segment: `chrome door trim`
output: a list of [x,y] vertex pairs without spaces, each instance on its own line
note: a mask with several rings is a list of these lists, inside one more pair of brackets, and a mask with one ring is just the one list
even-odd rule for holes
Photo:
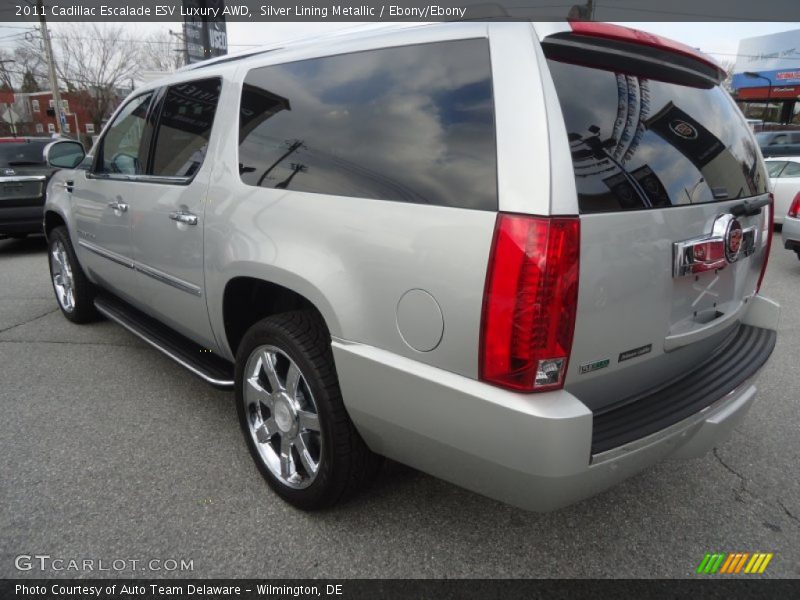
[[198,297],[202,296],[202,291],[200,287],[154,268],[136,261],[133,266],[135,270],[156,280]]
[[98,255],[111,261],[131,269],[134,269],[135,263],[130,259],[80,238],[77,243],[82,247]]
[[87,241],[83,239],[79,239],[77,244],[98,255],[111,261],[141,273],[170,286],[198,297],[202,297],[202,291],[200,287],[168,274],[147,265],[137,262]]

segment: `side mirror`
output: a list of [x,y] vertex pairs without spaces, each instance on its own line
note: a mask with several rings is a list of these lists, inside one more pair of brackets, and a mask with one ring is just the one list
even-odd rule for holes
[[85,157],[85,151],[83,145],[79,142],[71,140],[57,140],[47,145],[44,149],[44,158],[46,163],[50,166],[56,168],[64,168],[71,169],[77,167]]

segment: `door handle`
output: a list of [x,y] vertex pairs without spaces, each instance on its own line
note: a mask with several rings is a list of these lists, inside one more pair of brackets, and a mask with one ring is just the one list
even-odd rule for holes
[[117,201],[113,201],[113,202],[108,203],[108,208],[109,207],[116,211],[123,212],[123,213],[127,211],[128,207],[127,203],[122,203]]
[[169,214],[169,218],[172,220],[189,225],[197,225],[198,221],[197,215],[191,213],[186,211],[180,210],[182,211],[174,211]]
[[70,180],[61,183],[61,185],[68,193],[72,193],[74,190],[74,181]]

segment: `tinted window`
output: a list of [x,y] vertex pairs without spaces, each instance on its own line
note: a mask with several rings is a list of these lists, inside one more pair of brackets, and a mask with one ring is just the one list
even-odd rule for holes
[[98,171],[103,173],[132,175],[144,173],[146,163],[147,151],[145,137],[147,111],[152,96],[152,92],[133,98],[128,104],[123,107],[105,134],[99,156]]
[[779,135],[775,135],[770,142],[770,145],[785,145],[789,143],[789,137],[783,133]]
[[220,92],[221,81],[217,78],[174,85],[168,88],[160,112],[155,141],[152,175],[163,176],[192,177],[202,164],[207,149]]
[[656,208],[696,203],[704,203],[757,195],[766,192],[767,179],[754,139],[739,110],[724,90],[717,86],[701,87],[671,83],[624,73],[558,62],[551,59],[549,63],[569,135],[580,208],[582,213]]
[[464,40],[355,53],[261,68],[249,72],[243,86],[240,116],[240,172],[243,181],[249,185],[339,195],[494,210],[497,206],[494,119],[488,45],[487,40]]
[[778,177],[781,171],[787,164],[785,161],[766,161],[765,164],[767,168],[768,176],[772,178]]
[[780,177],[800,177],[800,164],[795,162],[788,162],[785,168],[781,173]]
[[9,142],[0,143],[0,167],[29,166],[39,166],[44,164],[43,154],[44,148],[51,140],[45,141]]

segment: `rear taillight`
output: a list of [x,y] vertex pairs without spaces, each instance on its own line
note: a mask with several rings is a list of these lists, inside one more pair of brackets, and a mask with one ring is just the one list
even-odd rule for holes
[[[771,193],[769,194],[770,202],[765,208],[764,227],[764,234],[766,237],[766,243],[764,247],[764,255],[760,273],[756,288],[756,293],[759,292],[768,264],[771,248],[772,239],[774,227],[774,197]],[[795,197],[795,204],[797,201],[797,197]]]
[[788,212],[788,216],[792,218],[797,218],[800,213],[800,191],[795,196],[791,204]]
[[579,278],[579,219],[575,217],[560,217],[546,218],[500,213],[497,218],[484,295],[480,349],[480,377],[483,381],[519,391],[532,392],[556,389],[563,386],[573,339]]

